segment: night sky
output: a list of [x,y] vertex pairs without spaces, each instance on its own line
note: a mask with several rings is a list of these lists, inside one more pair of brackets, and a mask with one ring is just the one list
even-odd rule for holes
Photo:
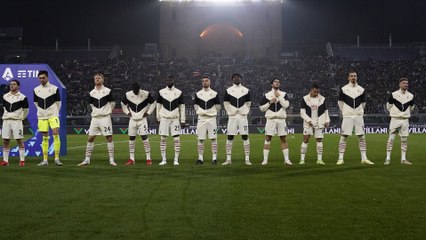
[[[126,45],[141,45],[148,42],[158,42],[159,10],[157,1],[129,0],[76,0],[72,1],[22,0],[10,0],[1,4],[0,27],[20,26],[24,28],[23,45],[54,46],[57,36],[61,46],[67,47],[76,46],[86,46],[87,38],[91,38],[92,46],[117,44]],[[397,1],[393,0],[386,1],[382,0],[357,1],[351,0],[287,0],[283,7],[283,33],[284,41],[294,43],[323,42],[330,41],[334,43],[355,43],[356,35],[360,35],[361,43],[387,43],[389,34],[392,33],[393,43],[426,42],[426,1],[416,0]]]

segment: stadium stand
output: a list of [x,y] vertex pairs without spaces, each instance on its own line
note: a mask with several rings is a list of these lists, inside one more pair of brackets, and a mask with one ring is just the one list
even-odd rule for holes
[[175,75],[176,85],[185,91],[185,103],[191,108],[194,93],[200,89],[200,77],[207,74],[212,79],[213,87],[222,97],[226,87],[231,84],[230,76],[236,72],[243,74],[243,84],[252,90],[253,105],[258,105],[263,93],[270,88],[269,83],[272,78],[276,77],[282,80],[282,87],[289,95],[292,106],[289,110],[290,113],[299,113],[299,99],[306,94],[311,83],[318,83],[321,87],[322,94],[328,97],[331,112],[337,113],[337,95],[339,87],[347,82],[346,74],[349,69],[356,69],[359,77],[359,83],[366,88],[368,95],[367,113],[385,113],[385,103],[390,92],[397,88],[399,77],[408,77],[410,81],[410,89],[417,97],[418,113],[426,113],[426,99],[420,94],[425,82],[424,78],[426,71],[426,59],[419,57],[409,59],[389,61],[379,60],[351,60],[346,58],[317,56],[319,57],[293,58],[282,59],[278,64],[264,59],[201,58],[193,60],[179,59],[169,59],[165,60],[157,59],[132,58],[113,63],[108,60],[69,60],[61,62],[48,62],[68,88],[69,100],[67,112],[71,116],[83,116],[88,114],[87,100],[89,90],[93,88],[92,77],[95,72],[102,72],[107,77],[106,85],[112,88],[119,102],[121,96],[130,89],[131,82],[136,81],[140,82],[143,88],[149,90],[154,94],[164,86],[163,78],[168,75]]

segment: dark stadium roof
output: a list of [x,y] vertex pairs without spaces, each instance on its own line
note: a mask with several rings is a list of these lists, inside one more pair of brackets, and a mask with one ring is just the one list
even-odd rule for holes
[[[23,45],[54,45],[56,36],[62,46],[81,46],[86,44],[87,38],[91,38],[93,45],[97,45],[117,43],[134,45],[147,42],[158,42],[159,10],[159,2],[155,0],[112,0],[108,1],[98,0],[85,1],[81,0],[71,1],[54,1],[42,0],[38,1],[23,0],[5,1],[1,4],[0,27],[23,27]],[[327,0],[286,0],[283,5],[283,38],[285,42],[329,41],[342,43],[355,42],[355,35],[360,35],[361,42],[370,43],[386,43],[389,33],[392,33],[393,41],[397,43],[426,41],[426,18],[422,12],[426,9],[426,1],[417,0],[401,1],[390,0],[364,1],[347,0],[343,1]]]

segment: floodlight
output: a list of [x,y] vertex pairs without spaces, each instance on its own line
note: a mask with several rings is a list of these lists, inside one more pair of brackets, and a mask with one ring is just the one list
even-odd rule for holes
[[244,2],[281,2],[281,3],[285,0],[158,0],[161,2],[201,2],[218,3],[227,3]]

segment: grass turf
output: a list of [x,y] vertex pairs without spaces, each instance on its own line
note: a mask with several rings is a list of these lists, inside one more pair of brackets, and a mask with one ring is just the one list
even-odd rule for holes
[[[344,166],[336,166],[338,142],[338,135],[326,135],[324,146],[324,160],[328,165],[320,166],[315,164],[315,143],[311,140],[305,165],[286,166],[282,164],[282,155],[277,137],[272,139],[270,165],[261,166],[263,135],[251,135],[251,158],[253,166],[244,166],[242,142],[240,138],[234,139],[233,164],[229,166],[211,165],[210,142],[206,143],[205,164],[200,166],[194,164],[197,157],[195,136],[182,136],[181,166],[172,166],[173,148],[170,140],[168,144],[168,166],[159,166],[159,136],[151,136],[153,166],[144,165],[143,146],[139,138],[137,142],[137,164],[133,166],[123,166],[128,157],[127,135],[114,135],[115,141],[117,167],[109,167],[105,140],[98,137],[90,167],[75,166],[84,158],[85,135],[68,135],[68,155],[62,157],[63,167],[55,167],[51,159],[48,167],[36,167],[39,159],[27,157],[27,167],[18,167],[16,158],[10,159],[11,165],[0,169],[0,219],[3,228],[0,232],[0,239],[286,239],[423,239],[426,232],[426,208],[424,204],[426,179],[424,157],[422,153],[426,135],[412,134],[409,138],[408,159],[413,162],[412,166],[399,165],[399,140],[395,142],[391,166],[383,166],[387,135],[367,135],[368,157],[377,164],[373,166],[362,166],[356,137],[349,137]],[[301,135],[289,135],[290,155],[293,163],[298,163]],[[225,159],[225,135],[219,135],[219,164]]]

